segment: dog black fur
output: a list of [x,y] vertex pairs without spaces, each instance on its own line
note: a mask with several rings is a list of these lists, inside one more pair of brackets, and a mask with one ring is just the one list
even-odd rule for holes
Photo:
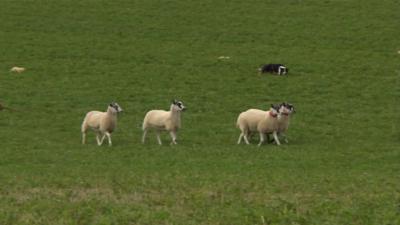
[[287,74],[289,70],[285,65],[281,64],[265,64],[259,68],[259,72],[262,73],[274,73],[280,75],[287,75]]

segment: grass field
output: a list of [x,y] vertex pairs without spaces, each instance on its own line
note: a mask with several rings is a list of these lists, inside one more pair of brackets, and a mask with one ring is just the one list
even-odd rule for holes
[[[0,111],[0,224],[238,224],[315,224],[400,225],[400,68],[399,19],[400,3],[395,0],[332,0],[198,1],[112,0],[0,0],[0,102],[18,111]],[[235,145],[240,131],[234,126],[238,114],[249,108],[267,109],[270,104],[288,101],[295,105],[297,113],[293,116],[288,134],[289,143],[278,147],[270,144],[260,147]],[[179,146],[169,146],[169,135],[163,135],[164,146],[157,146],[154,134],[150,134],[147,145],[140,144],[142,119],[149,109],[168,109],[172,98],[181,99],[188,108],[183,117],[183,127],[178,135]],[[125,111],[119,119],[118,129],[113,135],[113,146],[96,146],[93,132],[88,137],[88,145],[81,145],[80,125],[86,112],[92,110],[105,110],[110,101],[117,101]],[[264,63],[284,63],[290,68],[288,77],[257,75],[257,68]],[[14,65],[27,67],[27,72],[12,75],[8,70]],[[221,61],[218,56],[230,56]]]

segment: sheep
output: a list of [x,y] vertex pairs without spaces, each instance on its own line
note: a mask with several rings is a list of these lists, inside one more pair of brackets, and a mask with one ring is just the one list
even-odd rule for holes
[[271,104],[271,107],[269,111],[265,111],[257,109],[250,109],[246,111],[241,113],[238,117],[236,125],[241,131],[237,144],[241,143],[243,137],[247,145],[249,143],[248,138],[251,133],[255,132],[259,132],[260,137],[260,141],[258,146],[261,146],[264,142],[266,138],[266,134],[272,133],[277,145],[281,145],[277,136],[278,120],[278,114],[279,106]]
[[177,132],[179,128],[180,130],[181,124],[181,112],[186,110],[186,108],[181,101],[173,100],[170,107],[170,111],[160,110],[152,110],[147,112],[144,118],[142,128],[143,131],[142,142],[144,145],[148,130],[152,129],[155,130],[157,139],[159,145],[163,145],[160,138],[160,132],[165,131],[169,132],[172,139],[171,144],[177,144],[176,140],[177,138]]
[[285,142],[288,143],[288,140],[285,134],[288,128],[290,120],[290,116],[294,111],[295,113],[294,107],[293,105],[289,103],[283,102],[280,106],[279,110],[278,121],[278,127],[277,134],[278,132],[278,137],[283,137]]
[[[87,113],[84,119],[81,127],[82,137],[82,144],[85,144],[86,140],[86,134],[88,129],[91,128],[96,134],[96,139],[98,146],[102,145],[102,144],[106,135],[108,139],[109,146],[112,146],[111,133],[116,129],[117,123],[117,114],[123,111],[121,107],[117,103],[113,102],[108,107],[106,112],[95,111],[91,111]],[[101,141],[100,138],[101,134],[102,136]]]
[[10,70],[10,72],[22,73],[23,72],[26,70],[24,67],[20,67],[14,66],[16,67],[12,67]]

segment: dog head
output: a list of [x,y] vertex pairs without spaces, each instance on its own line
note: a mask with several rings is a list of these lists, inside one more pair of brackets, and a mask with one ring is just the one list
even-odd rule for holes
[[282,65],[280,65],[278,69],[278,74],[281,75],[286,75],[288,72],[288,68]]

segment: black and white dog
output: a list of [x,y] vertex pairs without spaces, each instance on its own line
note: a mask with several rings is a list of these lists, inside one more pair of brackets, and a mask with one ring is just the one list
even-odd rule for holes
[[287,67],[282,64],[265,64],[258,69],[260,73],[277,73],[279,75],[286,75],[288,72],[289,71]]

